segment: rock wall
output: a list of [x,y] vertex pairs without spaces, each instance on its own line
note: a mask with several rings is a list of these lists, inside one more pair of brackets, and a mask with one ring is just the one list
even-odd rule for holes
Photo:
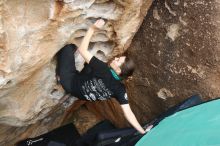
[[220,4],[218,1],[210,0],[173,0],[156,0],[153,3],[139,30],[136,34],[128,50],[130,55],[134,57],[137,65],[137,69],[134,75],[133,80],[128,86],[130,95],[130,100],[132,107],[139,119],[143,122],[153,118],[171,106],[176,104],[194,94],[200,94],[205,100],[215,98],[220,96],[220,46],[219,41],[220,23]]
[[[188,97],[193,94],[199,94],[206,99],[214,98],[220,95],[220,84],[219,80],[220,74],[219,58],[220,54],[219,48],[220,8],[220,3],[215,0],[187,0],[183,1],[179,0],[155,0],[146,17],[144,17],[152,1],[130,0],[125,1],[117,0],[87,0],[83,1],[77,0],[62,0],[64,1],[46,0],[36,1],[0,0],[0,38],[1,42],[0,49],[0,145],[13,145],[17,140],[38,135],[48,131],[60,125],[65,117],[68,108],[76,99],[64,95],[64,91],[56,84],[55,75],[56,60],[55,55],[61,47],[68,43],[72,42],[79,45],[88,27],[98,18],[104,18],[107,22],[104,29],[96,33],[92,39],[90,50],[93,54],[105,61],[111,56],[123,52],[128,49],[128,53],[135,59],[137,65],[133,80],[127,83],[130,103],[133,110],[141,122],[145,122],[152,119],[163,111]],[[95,114],[99,116],[105,113],[100,104],[95,105],[87,104],[87,108],[91,108],[95,107]],[[83,59],[76,53],[77,63],[77,68],[80,70],[83,64]],[[116,112],[111,115],[112,121],[117,123],[117,114]],[[77,126],[79,127],[83,125],[80,115],[76,114],[79,122]],[[113,103],[105,109],[115,111],[111,106],[118,106]],[[119,125],[124,121],[121,117]],[[140,29],[136,32],[140,25]],[[120,111],[116,107],[116,111]]]
[[[1,71],[0,82],[1,92],[0,97],[2,110],[1,111],[0,122],[18,126],[36,122],[41,116],[34,116],[37,114],[48,109],[56,104],[64,94],[56,89],[55,75],[54,71],[55,65],[53,58],[58,50],[66,43],[73,42],[78,45],[85,34],[87,28],[98,18],[106,19],[107,24],[104,29],[96,33],[93,38],[90,48],[92,53],[96,55],[104,61],[113,53],[123,52],[128,41],[130,41],[141,22],[140,15],[140,9],[143,1],[129,1],[125,2],[117,1],[101,1],[87,0],[82,2],[77,0],[61,1],[52,1],[48,0],[36,1],[23,1],[10,0],[6,1],[2,1],[1,8],[1,31],[2,35],[1,60]],[[77,66],[80,71],[84,62],[77,53]]]
[[[25,0],[21,1],[17,0],[0,0],[0,80],[0,145],[9,145],[16,141],[16,137],[26,130],[22,137],[27,136],[27,131],[30,136],[35,136],[50,129],[55,127],[60,124],[50,124],[59,119],[62,114],[77,98],[70,98],[64,97],[64,92],[61,87],[56,84],[55,74],[56,60],[55,54],[66,44],[71,43],[79,45],[86,32],[87,28],[99,18],[105,19],[107,23],[103,29],[95,33],[90,44],[90,51],[99,58],[105,61],[112,56],[124,52],[130,44],[133,37],[140,25],[152,0],[130,0],[125,1],[117,0],[60,0],[47,0],[33,1]],[[83,68],[83,59],[76,52],[76,63],[79,70]],[[32,129],[43,126],[40,131],[36,132]],[[6,136],[13,131],[16,131],[12,136]]]

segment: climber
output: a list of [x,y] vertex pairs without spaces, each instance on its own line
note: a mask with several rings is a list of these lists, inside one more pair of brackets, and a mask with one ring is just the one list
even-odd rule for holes
[[[57,61],[57,73],[58,79],[65,91],[82,100],[94,101],[99,100],[105,100],[110,98],[115,97],[120,104],[122,108],[125,117],[132,126],[138,131],[142,134],[150,130],[153,126],[149,126],[145,131],[141,126],[137,120],[130,107],[128,103],[128,99],[125,87],[122,82],[122,79],[126,79],[131,76],[134,70],[134,64],[132,60],[126,56],[116,57],[108,64],[98,59],[94,56],[88,51],[88,46],[91,38],[95,30],[100,29],[104,26],[105,22],[101,19],[99,19],[89,28],[78,49],[74,44],[69,44],[65,46],[58,52]],[[74,54],[77,49],[86,62],[86,65],[81,72],[76,71],[75,63]]]

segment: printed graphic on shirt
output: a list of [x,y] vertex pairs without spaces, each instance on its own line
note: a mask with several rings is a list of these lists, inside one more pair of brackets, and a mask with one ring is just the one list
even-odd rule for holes
[[86,99],[91,101],[100,100],[105,100],[109,98],[110,98],[113,93],[108,89],[106,88],[105,84],[104,84],[102,79],[98,79],[94,78],[91,80],[89,80],[83,83],[85,84],[82,85],[82,89],[84,97],[86,97]]
[[128,99],[127,92],[126,94],[125,92],[124,97],[127,101]]

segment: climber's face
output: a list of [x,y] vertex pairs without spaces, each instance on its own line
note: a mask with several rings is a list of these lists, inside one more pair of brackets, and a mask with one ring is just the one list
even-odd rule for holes
[[122,56],[120,57],[116,57],[111,61],[110,66],[119,76],[121,72],[120,66],[121,67],[124,62],[125,62],[126,56]]

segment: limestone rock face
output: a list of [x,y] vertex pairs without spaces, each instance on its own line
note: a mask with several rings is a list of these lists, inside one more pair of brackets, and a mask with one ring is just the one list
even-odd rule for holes
[[[112,53],[116,54],[122,52],[126,49],[127,44],[131,39],[142,21],[140,18],[140,10],[143,2],[130,0],[125,2],[119,1],[102,1],[88,0],[84,1],[76,0],[69,0],[57,1],[53,0],[29,1],[6,0],[8,1],[1,1],[1,16],[0,27],[1,39],[0,54],[1,58],[0,63],[0,123],[4,123],[19,126],[30,124],[35,122],[41,118],[49,111],[52,106],[56,105],[64,94],[64,92],[57,89],[55,79],[55,62],[53,58],[60,48],[66,44],[71,42],[79,45],[89,26],[98,18],[103,18],[107,22],[104,28],[96,33],[92,39],[91,47],[91,52],[103,60],[106,60]],[[79,70],[82,68],[83,60],[77,53],[77,66]]]

